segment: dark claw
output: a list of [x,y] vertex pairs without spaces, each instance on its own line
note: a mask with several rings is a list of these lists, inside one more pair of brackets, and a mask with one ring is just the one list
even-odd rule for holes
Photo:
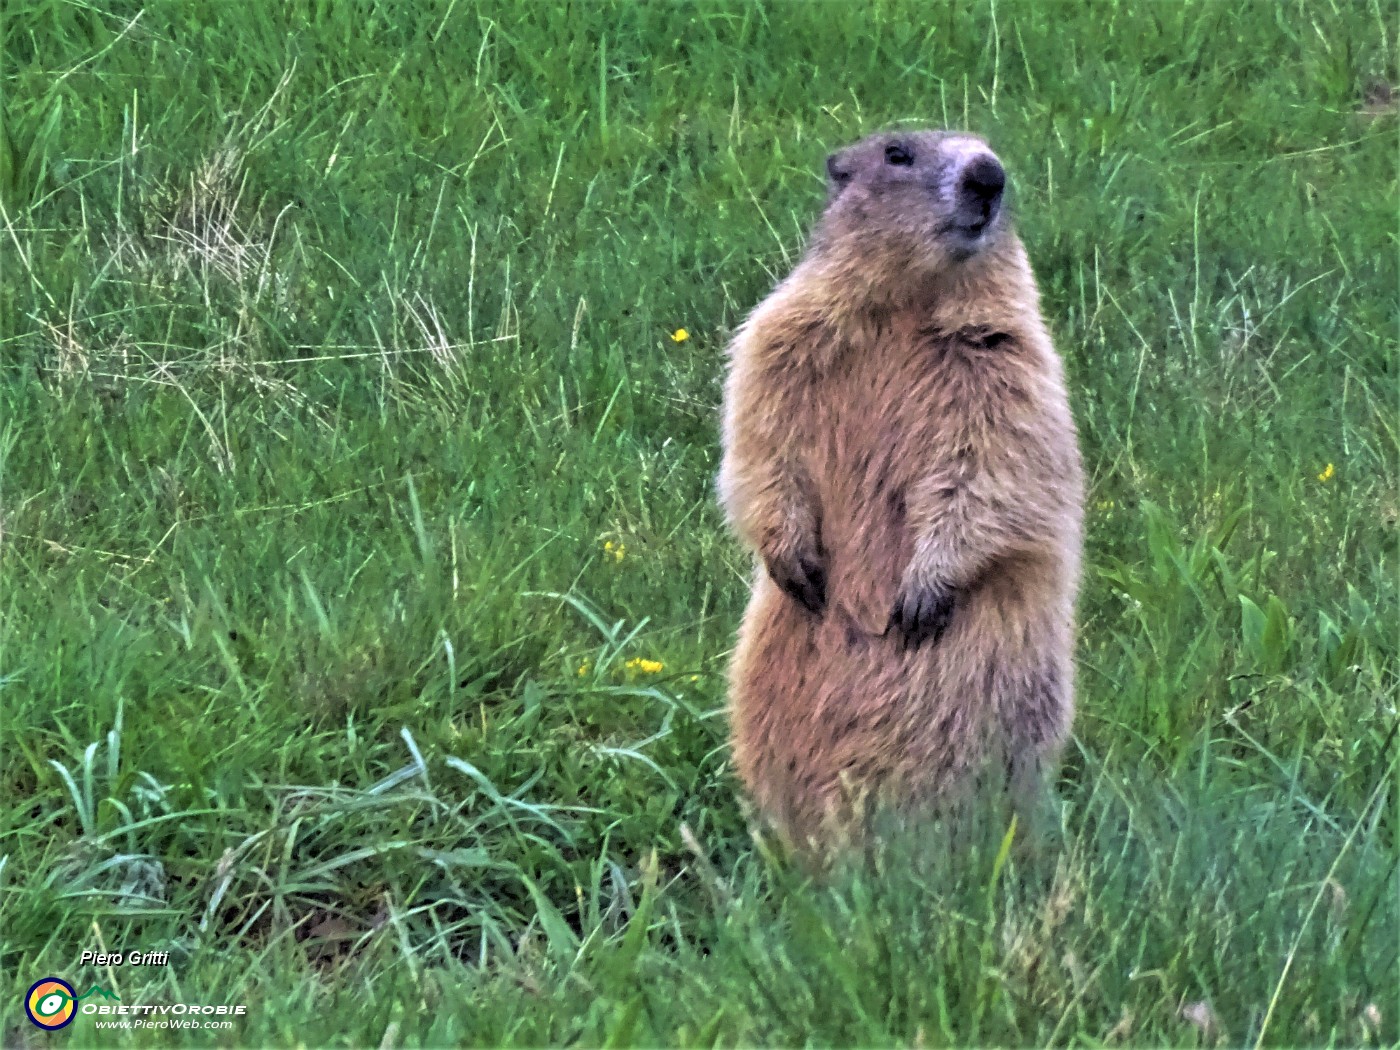
[[822,562],[799,555],[795,562],[770,562],[767,566],[770,576],[781,589],[814,614],[820,615],[824,610],[826,603],[826,572]]
[[901,592],[896,599],[887,630],[893,630],[902,641],[906,650],[915,649],[926,642],[936,644],[950,623],[955,604],[955,593],[948,589],[913,588]]

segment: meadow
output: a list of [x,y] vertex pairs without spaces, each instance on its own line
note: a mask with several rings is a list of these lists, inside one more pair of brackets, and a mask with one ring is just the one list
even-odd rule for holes
[[[720,3],[4,0],[0,165],[0,1040],[7,1046],[295,1045],[1358,1046],[1400,1042],[1397,714],[1397,7],[1393,0],[1252,2]],[[1003,825],[954,854],[927,828],[817,886],[754,839],[727,759],[724,671],[751,573],[713,498],[723,346],[735,326],[795,260],[821,204],[824,154],[875,129],[932,125],[984,133],[1009,168],[1013,208],[1067,372],[1090,483],[1075,736],[1058,783],[1062,847],[1038,861],[1006,860]],[[138,1003],[245,1003],[232,1029],[37,1030],[21,1009],[24,989],[49,974]],[[80,967],[82,951],[169,951],[167,966]]]

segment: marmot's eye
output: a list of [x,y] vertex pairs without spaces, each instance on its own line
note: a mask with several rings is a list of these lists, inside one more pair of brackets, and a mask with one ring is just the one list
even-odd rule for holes
[[913,165],[914,157],[911,151],[902,144],[894,143],[885,147],[885,159],[888,164],[902,166]]

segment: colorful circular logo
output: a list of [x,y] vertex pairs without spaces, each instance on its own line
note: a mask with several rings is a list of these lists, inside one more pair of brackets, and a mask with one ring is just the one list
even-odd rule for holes
[[71,1023],[76,1013],[76,993],[73,987],[62,979],[47,977],[35,983],[25,996],[25,1011],[32,1023],[45,1030],[61,1029]]

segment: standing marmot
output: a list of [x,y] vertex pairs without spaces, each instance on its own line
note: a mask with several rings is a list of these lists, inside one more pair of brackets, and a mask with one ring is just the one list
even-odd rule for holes
[[821,840],[855,795],[908,806],[948,797],[989,761],[1005,764],[1014,797],[1022,807],[1036,799],[1071,725],[1073,620],[1081,544],[1082,470],[1062,372],[1039,312],[1037,289],[1022,245],[1002,212],[1004,168],[982,140],[965,135],[925,131],[874,135],[828,158],[829,201],[805,257],[745,321],[730,347],[719,491],[731,524],[761,560],[731,669],[733,741],[737,769],[763,813],[799,847]]

